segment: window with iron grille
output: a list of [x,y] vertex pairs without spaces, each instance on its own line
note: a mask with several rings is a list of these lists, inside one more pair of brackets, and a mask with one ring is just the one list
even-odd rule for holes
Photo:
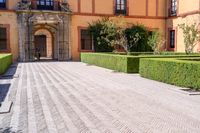
[[6,8],[6,0],[0,0],[0,8]]
[[170,16],[176,16],[177,14],[177,0],[171,0],[170,14]]
[[44,10],[53,10],[54,6],[54,4],[53,0],[37,0],[37,9]]
[[175,48],[175,30],[170,30],[170,48]]
[[7,29],[6,28],[0,27],[0,50],[7,50]]
[[92,37],[88,30],[84,29],[83,29],[79,32],[81,32],[81,50],[93,50],[92,41]]
[[126,15],[127,13],[126,4],[127,4],[126,0],[116,0],[115,10],[115,14],[120,15]]

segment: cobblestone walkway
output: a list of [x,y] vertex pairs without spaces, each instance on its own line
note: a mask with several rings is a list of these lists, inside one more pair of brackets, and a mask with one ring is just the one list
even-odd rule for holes
[[[200,96],[190,96],[179,90],[180,88],[162,83],[142,78],[138,75],[118,73],[105,69],[76,62],[40,62],[38,63],[20,63],[18,66],[17,73],[19,74],[19,78],[14,78],[11,82],[8,99],[14,102],[11,113],[7,114],[0,114],[0,132],[25,133],[57,133],[55,132],[64,133],[135,133],[172,133],[200,133]],[[2,79],[0,83],[1,85],[4,81]]]

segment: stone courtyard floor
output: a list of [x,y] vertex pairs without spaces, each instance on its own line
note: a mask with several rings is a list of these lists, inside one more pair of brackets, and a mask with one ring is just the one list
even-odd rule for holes
[[0,132],[18,133],[57,133],[55,132],[64,133],[104,133],[119,133],[143,133],[141,132],[152,133],[200,133],[200,96],[190,96],[180,90],[181,88],[142,78],[138,75],[134,74],[127,74],[114,72],[110,70],[105,69],[94,66],[90,66],[79,62],[37,62],[33,63],[19,63],[16,71],[15,78],[11,79],[0,79],[1,86],[4,84],[10,84],[10,88],[6,99],[14,102],[10,113],[4,114],[0,114]]

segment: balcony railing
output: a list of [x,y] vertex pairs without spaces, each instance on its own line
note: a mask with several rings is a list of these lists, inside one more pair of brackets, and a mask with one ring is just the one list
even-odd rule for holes
[[6,7],[6,2],[4,1],[2,2],[0,2],[0,9],[5,9]]
[[52,1],[52,3],[49,3],[48,1],[48,4],[46,4],[47,2],[46,3],[42,4],[39,3],[38,0],[32,0],[31,5],[31,9],[36,10],[49,10],[60,11],[61,10],[60,3],[59,1]]

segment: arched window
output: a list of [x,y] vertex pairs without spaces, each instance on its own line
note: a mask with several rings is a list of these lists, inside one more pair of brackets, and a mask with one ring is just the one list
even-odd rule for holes
[[53,0],[37,0],[37,9],[44,10],[53,10],[54,4]]
[[126,10],[127,5],[127,1],[125,0],[116,0],[115,10],[115,14],[117,14],[121,15],[119,14],[126,15],[127,11],[126,12],[127,8]]
[[0,8],[6,8],[6,0],[0,0]]

